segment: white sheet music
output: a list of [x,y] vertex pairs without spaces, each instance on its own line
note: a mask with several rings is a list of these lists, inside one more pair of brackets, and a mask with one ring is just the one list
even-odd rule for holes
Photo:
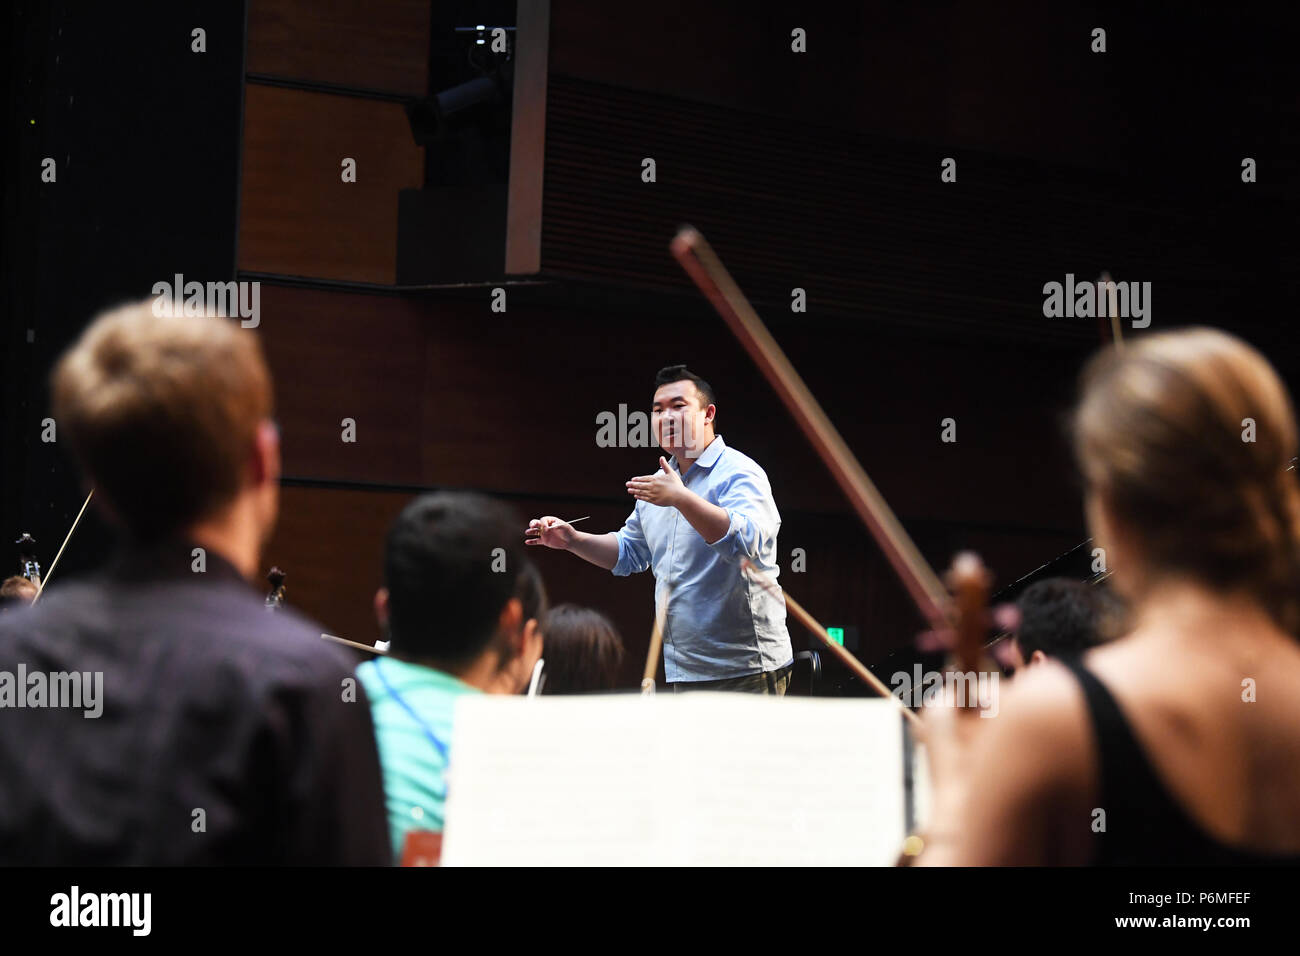
[[891,701],[865,699],[773,698],[740,694],[700,693],[536,698],[467,695],[458,702],[451,746],[443,865],[891,865],[904,837],[903,747],[900,709]]
[[916,741],[913,748],[914,785],[913,812],[914,816],[913,829],[918,832],[923,831],[928,827],[930,820],[931,791],[928,753],[924,744]]

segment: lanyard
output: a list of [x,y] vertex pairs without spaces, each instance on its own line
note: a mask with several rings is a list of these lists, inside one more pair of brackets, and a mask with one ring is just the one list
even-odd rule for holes
[[386,677],[382,669],[382,663],[377,657],[374,662],[375,672],[386,690],[394,699],[420,727],[435,749],[443,759],[444,764],[448,762],[448,753],[446,745],[436,736],[428,725],[399,693]]

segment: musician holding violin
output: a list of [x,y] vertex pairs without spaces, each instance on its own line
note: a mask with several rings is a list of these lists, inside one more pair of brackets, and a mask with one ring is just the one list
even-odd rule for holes
[[30,534],[23,533],[15,543],[19,550],[19,573],[4,579],[0,586],[0,610],[12,606],[24,606],[32,604],[38,595],[41,583],[41,569],[34,552],[35,541]]
[[[1297,426],[1290,398],[1275,371],[1256,350],[1222,331],[1192,329],[1146,337],[1122,352],[1107,349],[1088,365],[1073,422],[1073,441],[1085,483],[1088,524],[1105,551],[1113,585],[1132,604],[1131,632],[1074,660],[1047,661],[1014,681],[993,721],[963,721],[940,709],[925,716],[933,766],[935,824],[921,862],[933,864],[1300,864],[1300,602],[1300,488],[1288,466],[1297,449]],[[1242,424],[1249,419],[1256,427],[1247,440]]]
[[[1224,332],[1191,329],[1147,337],[1125,349],[1119,337],[1086,367],[1072,428],[1076,455],[1085,481],[1088,522],[1130,612],[1125,636],[1088,652],[1081,660],[1045,661],[1014,681],[993,719],[974,719],[971,706],[927,706],[921,734],[929,754],[932,788],[930,820],[923,836],[909,839],[904,858],[930,865],[1063,864],[1300,864],[1300,634],[1300,487],[1296,484],[1297,425],[1291,399],[1274,369],[1256,350]],[[703,237],[685,226],[672,242],[672,252],[763,371],[881,548],[933,631],[951,644],[951,665],[969,673],[986,669],[989,576],[974,554],[959,555],[943,586]],[[824,629],[803,612],[799,618],[825,643]]]

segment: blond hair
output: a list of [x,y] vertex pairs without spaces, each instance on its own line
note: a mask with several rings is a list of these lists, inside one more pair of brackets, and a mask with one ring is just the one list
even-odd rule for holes
[[57,428],[96,487],[132,533],[146,540],[174,533],[222,508],[240,490],[259,424],[273,411],[270,376],[257,338],[225,318],[158,316],[147,301],[109,311],[96,318],[58,363],[52,377],[52,406]]
[[1291,634],[1300,630],[1300,488],[1289,466],[1297,451],[1297,428],[1291,401],[1279,376],[1259,352],[1226,332],[1193,328],[1145,337],[1121,353],[1111,349],[1092,360],[1083,373],[1081,398],[1073,418],[1076,455],[1090,490],[1098,493],[1117,523],[1133,534],[1142,558],[1153,573],[1189,576],[1214,589],[1249,593]]

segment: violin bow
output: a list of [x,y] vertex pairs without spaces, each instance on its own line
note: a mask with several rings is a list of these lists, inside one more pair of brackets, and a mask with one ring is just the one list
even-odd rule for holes
[[832,423],[703,236],[688,225],[679,231],[671,244],[672,254],[717,310],[767,378],[848,499],[858,515],[876,539],[889,562],[925,618],[938,631],[951,627],[946,591]]
[[666,587],[664,596],[657,609],[648,650],[644,675],[640,685],[642,694],[649,696],[655,693],[655,677],[658,667],[669,596],[670,595]]
[[33,606],[39,601],[45,587],[52,576],[61,556],[77,527],[94,493],[93,487],[88,494],[83,504],[47,572],[38,587],[37,593],[33,599]]
[[[826,628],[787,593],[782,593],[786,605],[798,620],[825,645],[827,649],[861,680],[883,697],[896,702],[905,718],[913,722],[914,726],[920,726],[920,719],[874,674],[843,646],[831,638]],[[749,577],[774,595],[779,591],[779,586],[775,580],[761,571],[746,558],[741,561],[742,569]]]
[[[671,242],[671,253],[716,309],[771,384],[877,542],[924,617],[937,632],[954,634],[953,652],[964,670],[979,669],[981,637],[988,627],[987,600],[989,575],[973,552],[958,555],[949,577],[955,600],[948,593],[771,334],[703,236],[694,227],[683,226]],[[797,618],[841,659],[852,658],[858,667],[849,666],[858,675],[867,668],[832,641],[821,625],[785,595]],[[877,680],[866,681],[880,692],[884,686]]]
[[[976,555],[967,551],[957,555],[948,576],[951,598],[789,361],[699,231],[684,226],[671,243],[671,252],[720,314],[770,382],[873,536],[923,615],[936,631],[953,635],[952,651],[958,665],[968,672],[978,671],[981,659],[981,645],[988,628],[987,600],[990,576]],[[828,643],[825,629],[785,594],[786,603],[817,637]],[[906,842],[902,864],[912,860],[925,844],[919,838]],[[974,714],[974,708],[968,698],[957,716]],[[854,674],[866,669],[855,659]],[[918,720],[905,706],[903,711]]]

